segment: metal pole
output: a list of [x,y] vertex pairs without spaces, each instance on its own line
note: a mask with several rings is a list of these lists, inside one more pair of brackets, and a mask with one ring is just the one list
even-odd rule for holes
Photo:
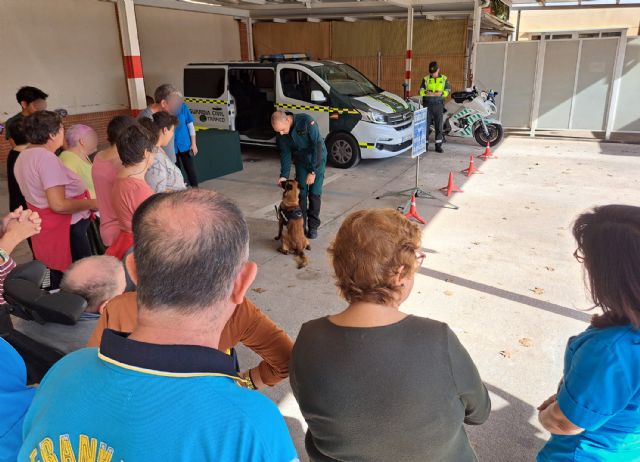
[[476,82],[476,69],[477,49],[479,41],[480,35],[482,12],[482,10],[478,0],[474,0],[474,14],[473,18],[472,39],[472,47],[470,68],[471,78],[471,86],[473,87]]
[[626,30],[623,30],[619,39],[614,67],[612,83],[606,122],[605,136],[605,140],[609,140],[614,127],[620,89],[622,73],[625,56],[626,46],[627,42],[626,37]]
[[515,32],[515,41],[518,41],[519,39],[520,25],[521,15],[521,11],[523,10],[518,10],[516,27]]
[[535,132],[538,122],[539,110],[542,86],[542,82],[544,69],[544,63],[546,47],[546,41],[542,36],[541,39],[538,43],[534,81],[534,85],[532,97],[532,104],[530,118],[530,137],[535,137]]
[[376,81],[377,86],[380,86],[381,82],[381,51],[378,51],[377,54],[377,83]]
[[410,96],[411,92],[411,78],[412,56],[413,23],[413,7],[408,7],[407,12],[407,35],[406,58],[405,81],[405,97]]
[[247,34],[248,56],[248,60],[251,61],[255,60],[254,51],[253,41],[252,26],[252,20],[249,16],[246,21],[247,28]]

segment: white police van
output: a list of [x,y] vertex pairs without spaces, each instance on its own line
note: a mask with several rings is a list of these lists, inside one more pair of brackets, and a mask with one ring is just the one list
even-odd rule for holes
[[302,54],[264,56],[257,62],[200,63],[187,65],[184,70],[184,89],[185,101],[193,113],[197,129],[211,128],[237,130],[242,143],[267,146],[275,146],[275,134],[270,124],[270,117],[275,108],[310,115],[316,120],[327,145],[329,160],[335,167],[346,168],[354,166],[362,159],[391,157],[409,151],[412,141],[412,110],[403,99],[378,87],[351,66],[333,61],[312,61]]

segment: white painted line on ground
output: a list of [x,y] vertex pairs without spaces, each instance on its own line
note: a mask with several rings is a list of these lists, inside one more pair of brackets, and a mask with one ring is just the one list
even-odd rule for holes
[[[252,212],[246,214],[246,217],[251,218],[258,219],[273,218],[275,221],[275,207],[280,203],[279,199],[277,202],[273,202],[266,205]],[[343,176],[343,172],[337,172],[324,179],[323,187]]]

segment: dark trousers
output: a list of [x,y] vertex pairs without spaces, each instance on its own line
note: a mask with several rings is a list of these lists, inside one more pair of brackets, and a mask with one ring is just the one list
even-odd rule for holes
[[429,132],[427,136],[427,147],[429,142],[429,137],[431,130],[431,125],[433,125],[435,132],[435,143],[437,146],[442,144],[443,140],[443,124],[444,104],[441,98],[425,98],[424,106],[428,108],[427,119],[427,125],[429,128]]
[[[88,236],[88,231],[91,221],[88,219],[83,219],[70,226],[70,244],[72,261],[74,262],[81,259],[92,255],[91,247]],[[50,272],[50,290],[58,289],[63,276],[63,272],[51,269]]]
[[196,171],[195,164],[191,151],[184,152],[176,152],[176,164],[179,168],[182,167],[186,173],[188,185],[192,187],[198,187],[198,180]]
[[301,193],[300,196],[300,205],[305,221],[306,226],[311,230],[317,230],[321,223],[320,216],[321,200],[321,196],[313,194],[306,195]]

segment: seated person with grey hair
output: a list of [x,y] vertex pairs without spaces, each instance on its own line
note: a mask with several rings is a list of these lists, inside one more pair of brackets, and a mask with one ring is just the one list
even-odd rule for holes
[[66,325],[54,323],[40,324],[34,321],[29,321],[13,316],[12,321],[15,329],[25,335],[43,344],[56,349],[65,354],[79,349],[84,348],[96,325],[103,308],[111,299],[124,292],[126,285],[124,269],[122,262],[112,256],[90,256],[77,261],[71,265],[65,273],[60,285],[62,291],[78,295],[84,298],[88,303],[85,311],[74,325]]

